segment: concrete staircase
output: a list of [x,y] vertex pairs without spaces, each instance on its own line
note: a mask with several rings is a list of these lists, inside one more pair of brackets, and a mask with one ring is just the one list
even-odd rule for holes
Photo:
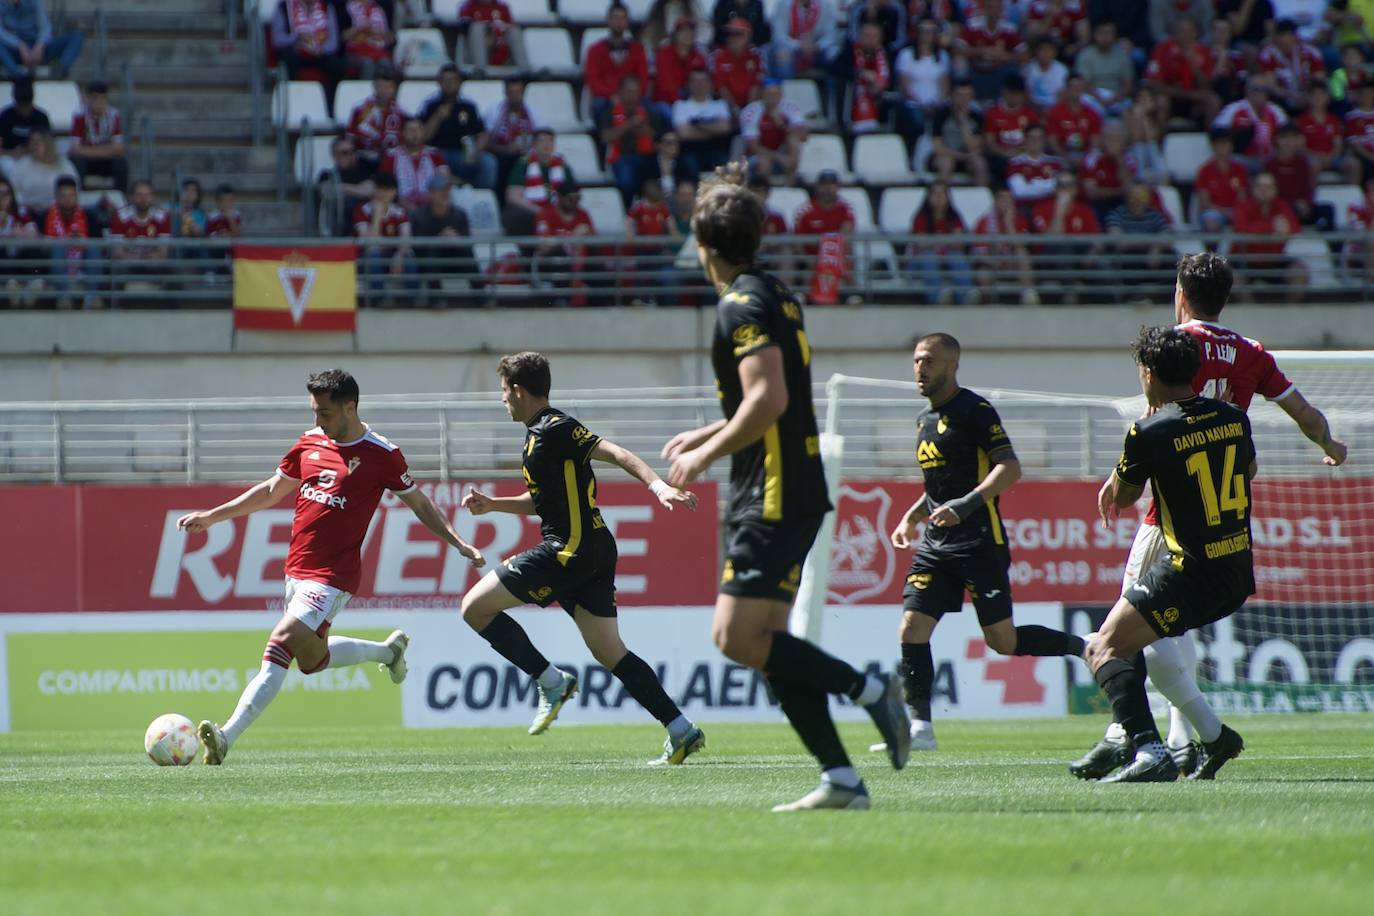
[[[262,144],[253,145],[248,46],[240,0],[227,0],[236,4],[236,35],[229,39],[226,0],[122,0],[116,5],[103,0],[66,0],[50,6],[50,12],[86,34],[86,47],[70,77],[82,84],[102,76],[110,85],[112,102],[125,113],[132,176],[152,178],[159,200],[170,199],[176,174],[200,179],[208,200],[215,186],[226,182],[234,186],[247,233],[258,235],[296,235],[301,229],[301,208],[293,177],[288,176],[287,200],[278,201],[276,136],[270,125],[265,125]],[[96,10],[104,6],[107,32],[103,75],[99,71]],[[126,93],[124,77],[126,66],[132,78],[133,94]],[[270,90],[263,89],[263,105],[270,103]]]

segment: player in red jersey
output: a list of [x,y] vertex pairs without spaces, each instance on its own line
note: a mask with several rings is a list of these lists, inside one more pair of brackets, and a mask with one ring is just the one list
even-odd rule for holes
[[432,533],[450,544],[479,569],[485,562],[481,552],[464,541],[412,480],[401,451],[359,419],[357,411],[359,388],[352,376],[339,368],[312,375],[306,383],[317,426],[302,435],[282,460],[273,476],[219,507],[183,515],[177,526],[193,533],[204,532],[213,525],[271,507],[295,491],[295,512],[285,570],[286,611],[270,635],[260,671],[247,685],[231,718],[222,727],[208,719],[200,723],[197,733],[205,749],[204,763],[218,766],[238,738],[276,697],[294,657],[301,674],[314,674],[327,668],[377,662],[398,685],[406,676],[407,633],[396,629],[383,643],[329,634],[330,624],[358,588],[361,578],[361,547],[384,489],[394,492]]
[[[1197,339],[1203,358],[1191,386],[1200,395],[1228,402],[1245,411],[1257,393],[1278,404],[1295,422],[1306,437],[1323,450],[1325,465],[1338,466],[1346,460],[1347,446],[1332,436],[1326,417],[1300,394],[1262,345],[1217,323],[1233,284],[1232,269],[1224,257],[1208,252],[1183,257],[1179,262],[1175,298],[1177,325]],[[1144,651],[1150,680],[1171,705],[1168,744],[1180,771],[1194,773],[1193,778],[1211,779],[1226,761],[1238,755],[1244,747],[1239,735],[1223,726],[1198,688],[1196,677],[1196,649],[1189,635],[1161,639]],[[1168,551],[1169,519],[1165,513],[1163,528],[1154,502],[1138,530],[1124,571],[1123,592]],[[1124,729],[1114,722],[1104,738],[1069,768],[1079,778],[1097,779],[1130,762],[1134,753]],[[1116,510],[1105,508],[1109,484],[1098,494],[1104,517],[1116,518]],[[1190,724],[1201,739],[1201,747],[1194,742]]]

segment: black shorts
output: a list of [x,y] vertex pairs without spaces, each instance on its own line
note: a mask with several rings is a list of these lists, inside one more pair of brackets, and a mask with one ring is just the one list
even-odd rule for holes
[[758,519],[746,519],[728,524],[726,535],[726,556],[720,592],[734,597],[770,599],[790,604],[795,600],[801,577],[802,567],[818,533],[823,516],[817,515],[784,522],[771,522]]
[[617,552],[614,539],[607,533],[582,544],[576,555],[566,560],[558,554],[564,545],[555,541],[546,541],[504,561],[495,571],[501,584],[517,598],[545,607],[557,601],[570,616],[579,605],[598,617],[613,617],[617,616],[615,578]]
[[1185,571],[1175,568],[1172,557],[1165,555],[1141,575],[1138,581],[1125,589],[1123,595],[1136,609],[1160,637],[1174,637],[1229,616],[1239,609],[1254,590],[1252,579],[1241,574],[1233,575],[1219,574],[1215,569],[1204,572]]
[[948,547],[921,543],[910,567],[903,591],[903,611],[921,613],[936,620],[945,614],[961,611],[965,592],[970,595],[981,626],[989,626],[1012,617],[1012,601],[1008,574],[1010,555],[1008,547],[989,541]]

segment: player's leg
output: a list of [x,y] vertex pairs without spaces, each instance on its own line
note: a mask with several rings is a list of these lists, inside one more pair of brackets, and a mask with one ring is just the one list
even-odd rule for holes
[[[932,696],[935,671],[930,643],[941,612],[930,613],[913,606],[904,606],[899,632],[902,659],[899,671],[903,684],[904,698],[911,711],[911,745],[913,750],[935,750],[938,745],[933,729]],[[870,750],[878,750],[876,744]]]
[[620,636],[613,604],[610,614],[595,612],[579,603],[574,610],[573,617],[585,643],[597,662],[612,673],[623,685],[630,696],[664,726],[668,733],[663,756],[653,763],[680,765],[689,755],[705,747],[705,735],[681,711],[664,689],[655,671],[641,658],[626,647]]
[[986,544],[959,558],[959,572],[974,605],[988,647],[1001,655],[1032,656],[1083,656],[1085,644],[1081,637],[1040,625],[1015,625],[1009,576],[1010,552],[1004,545]]
[[464,597],[461,612],[465,621],[505,659],[536,681],[539,689],[539,703],[529,733],[540,734],[552,724],[563,706],[576,692],[577,680],[575,676],[554,666],[536,649],[523,628],[505,611],[526,602],[514,595],[506,582],[530,596],[532,601],[546,607],[552,596],[551,586],[530,586],[521,579],[537,573],[537,558],[528,556],[538,551],[537,546],[485,575]]

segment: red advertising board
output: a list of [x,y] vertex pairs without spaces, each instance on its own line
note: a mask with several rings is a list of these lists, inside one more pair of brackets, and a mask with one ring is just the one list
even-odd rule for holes
[[[1305,604],[1365,600],[1374,576],[1369,567],[1374,553],[1374,480],[1333,476],[1317,480],[1256,480],[1253,501],[1257,600]],[[1138,513],[1127,512],[1111,529],[1104,529],[1096,516],[1096,496],[1100,483],[1092,481],[1020,481],[1000,503],[1012,556],[1011,579],[1017,600],[1110,603],[1119,595],[1122,571],[1145,501],[1140,502]],[[829,585],[829,601],[844,604],[898,604],[911,554],[893,549],[888,536],[904,512],[923,491],[917,484],[850,480],[841,486]]]
[[[216,505],[240,493],[242,487],[38,486],[0,488],[0,574],[0,611],[234,610],[279,607],[292,510],[288,503],[192,536],[177,529],[175,521],[183,513]],[[607,481],[598,486],[598,504],[619,545],[618,596],[622,606],[701,605],[713,603],[718,575],[718,521],[716,485],[708,482],[693,485],[701,500],[696,512],[664,510],[645,487],[628,481]],[[457,607],[462,594],[482,574],[426,531],[405,505],[388,493],[373,520],[363,548],[364,583],[350,606],[384,608]],[[519,482],[478,482],[422,485],[462,535],[485,552],[490,563],[539,542],[538,519],[500,514],[475,518],[457,505],[469,485],[507,496],[523,489]]]

